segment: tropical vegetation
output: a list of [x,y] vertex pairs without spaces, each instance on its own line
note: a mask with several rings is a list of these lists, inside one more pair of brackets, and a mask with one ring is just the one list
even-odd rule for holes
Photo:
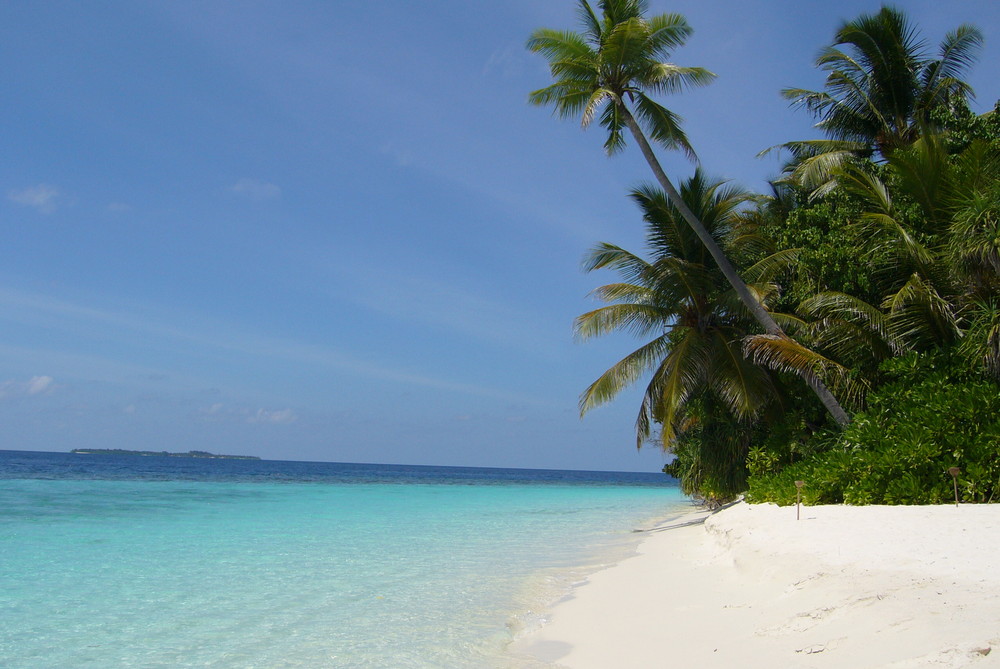
[[780,146],[793,153],[794,159],[789,166],[789,178],[801,185],[820,188],[824,192],[836,186],[835,171],[846,163],[861,163],[873,157],[885,159],[896,150],[908,147],[927,129],[933,126],[933,114],[963,104],[973,90],[962,78],[982,45],[982,34],[973,26],[964,24],[946,35],[935,54],[926,54],[918,33],[901,10],[884,5],[878,12],[845,23],[837,30],[833,44],[822,49],[815,62],[816,66],[827,73],[824,91],[788,88],[781,93],[794,104],[803,106],[820,121],[816,125],[827,135],[826,139],[788,142]]
[[744,493],[754,501],[794,502],[798,480],[806,502],[932,503],[959,497],[968,502],[992,501],[1000,488],[1000,109],[976,116],[968,107],[973,91],[964,78],[975,61],[983,35],[966,24],[945,35],[936,53],[926,53],[918,32],[902,11],[888,6],[843,24],[815,63],[827,75],[823,91],[789,88],[783,95],[815,116],[822,139],[783,143],[792,158],[767,194],[755,194],[708,177],[701,169],[675,187],[663,172],[652,146],[694,154],[678,117],[652,98],[710,82],[711,72],[665,62],[692,32],[680,15],[646,16],[647,4],[638,0],[603,0],[594,7],[579,0],[582,33],[538,30],[527,46],[546,57],[555,83],[531,94],[530,101],[605,127],[608,154],[623,149],[627,128],[657,179],[631,192],[646,225],[647,250],[638,254],[604,242],[584,257],[585,271],[611,270],[620,279],[594,291],[604,305],[577,318],[575,331],[581,340],[618,331],[633,334],[642,344],[603,373],[580,395],[582,413],[613,399],[626,387],[645,382],[636,424],[637,445],[657,443],[676,457],[664,470],[679,478],[684,490],[716,504]]

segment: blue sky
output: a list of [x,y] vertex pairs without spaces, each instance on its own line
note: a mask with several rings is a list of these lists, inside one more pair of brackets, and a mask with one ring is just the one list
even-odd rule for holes
[[[568,0],[485,2],[157,2],[97,1],[0,3],[0,39],[3,131],[0,140],[0,448],[61,451],[79,447],[228,451],[277,459],[655,471],[665,459],[655,448],[634,449],[635,393],[579,419],[578,392],[635,344],[624,337],[574,343],[571,320],[594,306],[586,294],[612,277],[580,273],[580,258],[598,240],[642,249],[642,223],[624,194],[649,176],[636,150],[610,160],[601,153],[602,136],[526,104],[527,93],[549,81],[544,62],[522,46],[535,27],[575,28],[574,5]],[[716,71],[715,84],[665,101],[679,113],[707,172],[760,190],[779,165],[776,158],[756,159],[757,152],[778,142],[815,136],[808,116],[788,108],[777,92],[785,86],[821,87],[812,59],[841,21],[878,8],[877,2],[708,1],[651,2],[652,11],[684,13],[696,32],[672,60]],[[982,28],[988,43],[971,78],[983,112],[999,97],[1000,2],[901,2],[932,45],[963,21]],[[662,156],[675,179],[689,175],[693,167],[679,156]]]

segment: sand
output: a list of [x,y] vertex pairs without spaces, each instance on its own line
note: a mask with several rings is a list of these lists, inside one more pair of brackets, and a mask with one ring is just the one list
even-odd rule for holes
[[834,668],[1000,667],[1000,505],[897,507],[804,506],[797,522],[795,507],[739,504],[713,515],[690,517],[648,533],[634,556],[593,575],[547,614],[541,629],[514,644],[511,652],[572,669],[612,669],[680,667],[743,669]]

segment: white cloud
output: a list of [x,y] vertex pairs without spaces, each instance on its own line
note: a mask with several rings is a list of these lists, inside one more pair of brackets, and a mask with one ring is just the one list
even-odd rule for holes
[[202,420],[212,422],[222,421],[232,417],[234,413],[240,413],[232,410],[226,410],[223,403],[215,403],[210,406],[199,409],[198,413]]
[[26,381],[9,380],[0,383],[0,400],[18,397],[26,397],[44,394],[53,390],[53,378],[49,376],[36,376]]
[[60,196],[60,192],[55,187],[45,184],[38,185],[21,190],[10,191],[8,194],[8,199],[19,204],[37,209],[40,213],[47,214],[54,212],[57,207],[57,202]]
[[290,409],[271,411],[263,409],[258,409],[256,413],[252,415],[248,418],[248,422],[255,423],[264,423],[285,424],[294,422],[298,418],[294,411]]
[[240,179],[231,189],[233,192],[246,197],[252,200],[258,201],[280,197],[282,191],[280,187],[274,184],[253,179]]
[[53,381],[52,377],[46,376],[35,376],[27,382],[26,389],[26,393],[29,395],[36,395],[45,392],[51,385]]

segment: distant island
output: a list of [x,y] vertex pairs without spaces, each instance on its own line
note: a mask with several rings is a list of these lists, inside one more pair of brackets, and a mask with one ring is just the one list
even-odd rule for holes
[[144,451],[120,449],[72,449],[70,453],[77,454],[86,454],[125,455],[200,458],[223,459],[260,460],[258,456],[214,454],[204,451],[198,451],[194,450],[183,453],[178,453],[163,451]]

